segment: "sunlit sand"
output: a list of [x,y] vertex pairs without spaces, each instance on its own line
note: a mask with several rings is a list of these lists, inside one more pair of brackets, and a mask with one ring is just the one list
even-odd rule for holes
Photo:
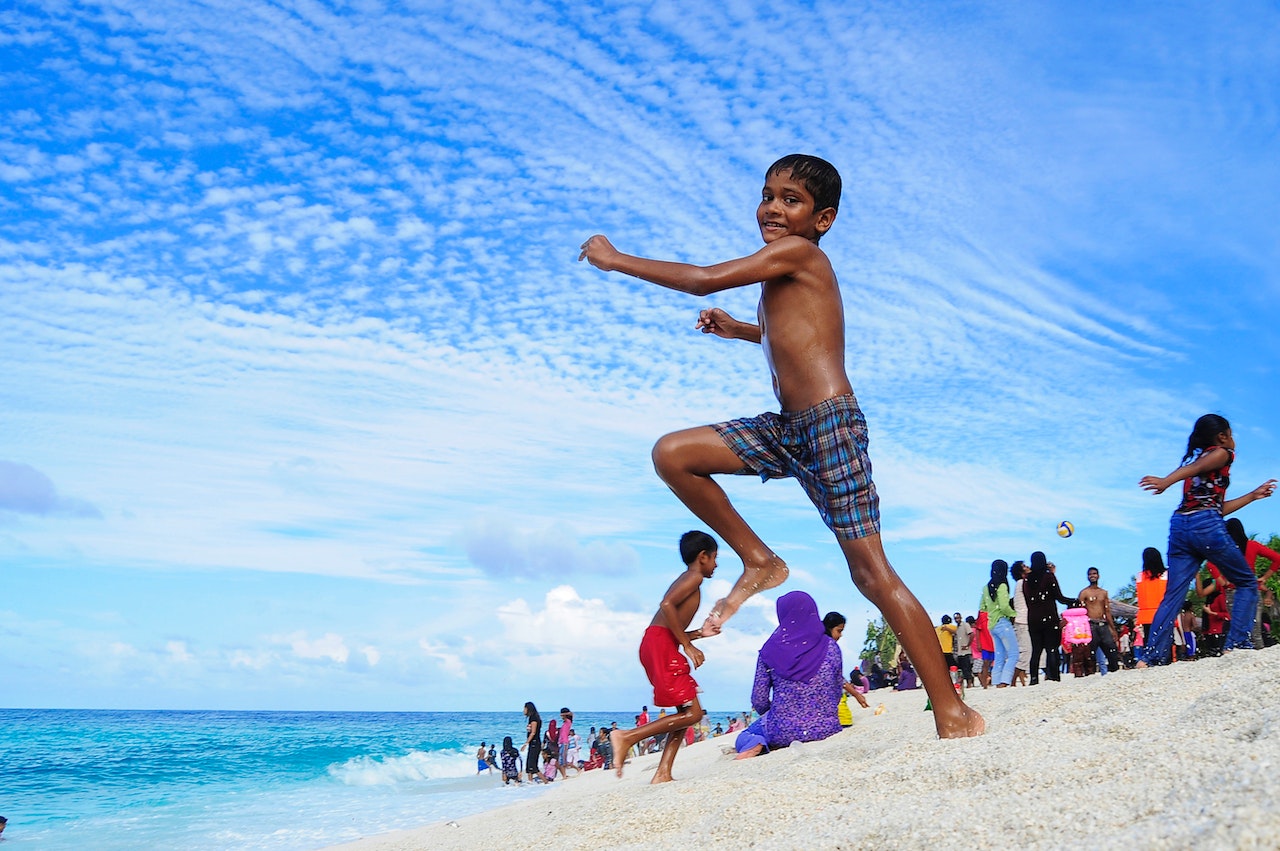
[[1165,667],[1006,689],[969,690],[969,701],[987,719],[987,735],[974,739],[937,740],[923,691],[869,694],[870,710],[854,709],[855,726],[823,742],[799,745],[750,760],[734,761],[730,735],[682,748],[673,769],[674,783],[649,786],[657,755],[631,759],[621,780],[613,772],[593,771],[548,790],[546,795],[497,810],[342,846],[347,851],[405,851],[534,846],[545,849],[744,848],[917,848],[964,843],[1035,849],[1099,847],[1156,848],[1274,848],[1280,837],[1280,647]]

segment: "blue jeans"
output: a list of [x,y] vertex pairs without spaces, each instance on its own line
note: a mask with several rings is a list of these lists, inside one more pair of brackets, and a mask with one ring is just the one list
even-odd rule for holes
[[1174,514],[1171,520],[1167,558],[1168,564],[1168,579],[1165,594],[1150,625],[1142,658],[1147,664],[1164,664],[1169,661],[1172,630],[1190,584],[1203,561],[1208,560],[1215,564],[1225,579],[1236,586],[1230,629],[1225,642],[1225,648],[1251,647],[1250,636],[1256,614],[1258,597],[1257,577],[1247,564],[1240,549],[1229,536],[1222,516],[1215,510],[1205,510],[1189,514]]
[[991,675],[992,683],[1008,685],[1012,683],[1019,653],[1014,626],[1008,618],[1000,617],[990,629],[995,647],[995,657]]

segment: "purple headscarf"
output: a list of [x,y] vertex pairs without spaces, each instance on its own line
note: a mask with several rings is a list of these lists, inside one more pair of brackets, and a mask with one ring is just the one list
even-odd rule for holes
[[815,602],[811,596],[802,591],[792,591],[777,599],[778,626],[762,647],[759,654],[762,661],[778,675],[791,681],[807,681],[815,674],[826,657],[828,644],[832,640],[826,633]]

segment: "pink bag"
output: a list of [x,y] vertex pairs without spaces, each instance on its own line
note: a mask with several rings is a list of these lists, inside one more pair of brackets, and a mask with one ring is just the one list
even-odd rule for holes
[[1063,629],[1062,641],[1064,645],[1089,644],[1092,639],[1091,629],[1086,608],[1069,608],[1062,613],[1066,623]]

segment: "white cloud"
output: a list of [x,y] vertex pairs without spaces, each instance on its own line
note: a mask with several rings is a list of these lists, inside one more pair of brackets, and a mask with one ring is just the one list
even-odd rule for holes
[[312,639],[304,632],[297,632],[275,639],[281,643],[287,644],[296,657],[306,660],[327,660],[340,664],[345,664],[351,654],[342,636],[332,633],[327,633],[320,637]]
[[196,658],[189,652],[185,641],[168,641],[165,646],[170,658],[173,662],[185,664],[193,662]]

